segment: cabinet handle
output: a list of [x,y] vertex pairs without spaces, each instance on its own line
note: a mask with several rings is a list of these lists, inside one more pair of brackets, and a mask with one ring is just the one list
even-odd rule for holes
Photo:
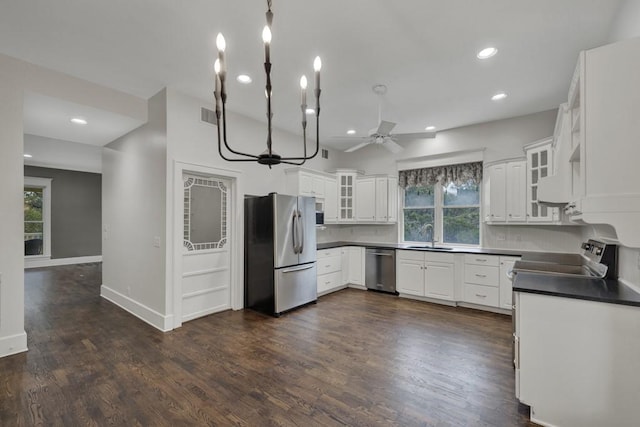
[[483,278],[487,277],[486,275],[482,274],[475,274],[476,277],[480,277]]
[[476,292],[475,296],[482,298],[486,298],[486,295],[478,294]]
[[488,260],[486,259],[476,259],[477,262],[485,262]]
[[325,265],[325,268],[328,268],[332,265]]
[[326,281],[325,284],[326,285],[330,284],[332,282],[330,281]]

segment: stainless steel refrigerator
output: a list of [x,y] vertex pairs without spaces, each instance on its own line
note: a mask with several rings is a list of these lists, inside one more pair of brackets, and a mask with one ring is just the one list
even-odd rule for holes
[[272,193],[267,196],[245,198],[245,306],[265,313],[277,316],[286,311],[317,300],[316,251],[315,216],[315,198],[284,195]]

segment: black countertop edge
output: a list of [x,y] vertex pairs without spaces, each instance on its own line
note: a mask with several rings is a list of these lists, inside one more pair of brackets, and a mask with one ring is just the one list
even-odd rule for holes
[[557,276],[524,272],[520,272],[514,275],[513,291],[584,300],[607,303],[640,307],[640,294],[620,281],[591,278]]
[[412,250],[445,253],[481,254],[490,255],[515,256],[516,257],[522,256],[528,252],[526,251],[516,251],[504,249],[480,248],[475,248],[455,247],[450,250],[443,250],[424,248],[409,248],[413,245],[406,244],[384,243],[354,242],[344,241],[340,241],[336,242],[318,243],[316,248],[319,250],[348,246],[355,246],[368,248],[391,249]]

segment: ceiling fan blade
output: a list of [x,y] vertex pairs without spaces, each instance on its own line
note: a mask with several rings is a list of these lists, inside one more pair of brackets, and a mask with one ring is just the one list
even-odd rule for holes
[[404,140],[415,139],[435,138],[436,134],[435,130],[434,132],[429,132],[407,133],[403,133],[390,135],[395,138]]
[[368,142],[363,142],[347,149],[343,151],[348,152],[352,152],[357,150],[361,148],[370,144],[370,142],[366,141]]
[[379,124],[377,129],[375,132],[376,134],[384,136],[387,136],[396,125],[396,123],[386,121],[382,120]]
[[381,145],[385,148],[391,152],[395,154],[401,152],[404,148],[391,139],[390,138],[386,138],[384,143]]

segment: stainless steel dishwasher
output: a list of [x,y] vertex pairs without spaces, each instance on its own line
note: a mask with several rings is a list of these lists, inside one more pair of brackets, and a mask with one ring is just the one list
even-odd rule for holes
[[395,270],[396,266],[395,259],[395,249],[366,249],[365,270],[365,286],[369,289],[393,293],[397,295],[396,288],[396,277]]

